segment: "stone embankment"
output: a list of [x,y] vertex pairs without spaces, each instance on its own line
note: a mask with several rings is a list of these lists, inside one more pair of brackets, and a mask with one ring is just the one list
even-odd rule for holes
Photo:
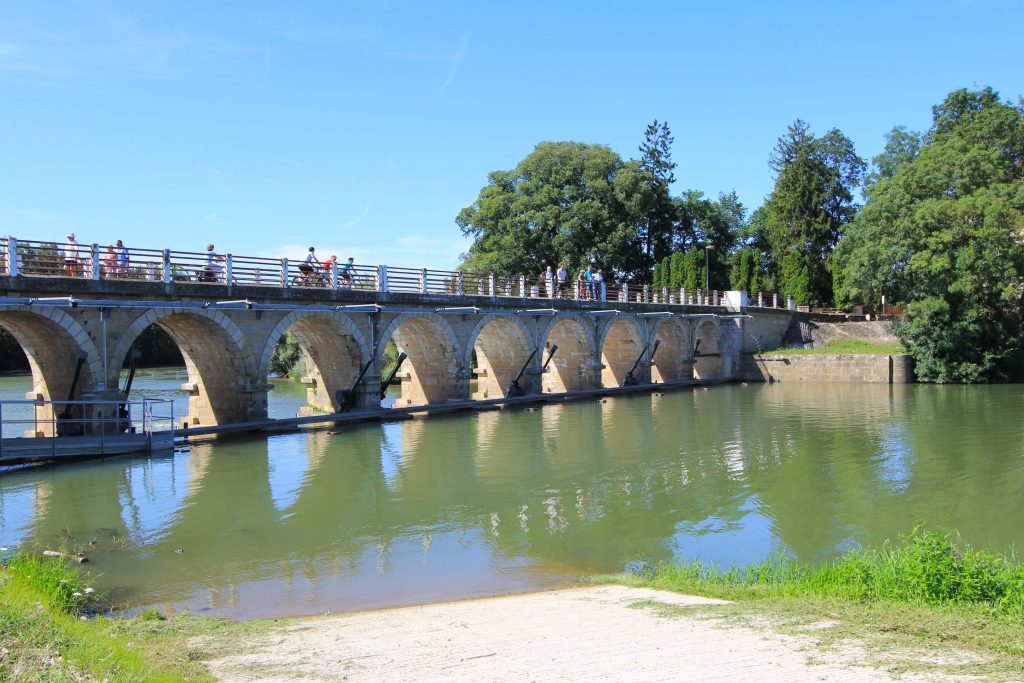
[[746,381],[785,381],[878,383],[901,384],[913,382],[912,359],[908,354],[889,355],[822,354],[818,355],[783,355],[773,354],[748,356],[742,359],[738,369],[739,378]]
[[[901,384],[914,382],[912,359],[908,354],[881,355],[859,354],[838,354],[790,355],[775,353],[768,355],[757,353],[741,357],[736,378],[747,381],[855,382]],[[830,342],[840,340],[858,340],[881,344],[898,343],[898,339],[891,331],[888,323],[881,321],[830,322],[803,315],[794,319],[783,337],[783,345],[795,348],[825,348]]]

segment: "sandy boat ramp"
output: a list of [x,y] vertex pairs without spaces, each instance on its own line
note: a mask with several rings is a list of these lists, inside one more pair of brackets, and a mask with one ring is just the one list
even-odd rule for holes
[[[723,604],[715,600],[647,589],[610,585],[564,589],[537,593],[292,620],[250,642],[245,651],[206,662],[221,681],[575,681],[887,681],[895,679],[882,670],[860,663],[858,646],[818,651],[813,636],[793,636],[709,618],[700,613],[700,606]],[[905,672],[899,680],[923,680]]]

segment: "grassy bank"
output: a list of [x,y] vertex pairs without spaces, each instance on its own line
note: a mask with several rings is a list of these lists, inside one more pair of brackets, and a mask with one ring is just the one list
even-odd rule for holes
[[[805,636],[810,628],[821,645],[859,640],[876,656],[875,664],[903,670],[929,670],[939,655],[956,649],[968,658],[962,663],[943,661],[944,673],[980,674],[997,679],[1017,679],[1024,670],[1024,566],[1014,556],[974,550],[946,535],[917,530],[896,542],[877,549],[850,551],[835,561],[816,566],[802,565],[778,554],[757,565],[724,567],[698,562],[638,564],[620,582],[731,600],[734,604],[721,608],[719,616],[763,624],[766,619],[775,627]],[[896,651],[917,653],[909,666],[905,656],[897,667],[885,658]]]
[[829,341],[824,348],[783,348],[766,351],[761,355],[813,355],[824,354],[887,355],[897,355],[906,353],[904,347],[898,342],[889,343],[873,342],[856,339],[836,339]]
[[82,680],[129,681],[197,681],[212,680],[200,660],[210,653],[191,649],[189,643],[203,636],[226,635],[224,643],[229,644],[250,630],[260,628],[259,624],[231,624],[218,619],[183,617],[167,621],[152,609],[132,618],[89,617],[89,610],[96,602],[96,594],[76,567],[63,561],[26,554],[18,554],[5,559],[0,569],[0,680],[78,681]]

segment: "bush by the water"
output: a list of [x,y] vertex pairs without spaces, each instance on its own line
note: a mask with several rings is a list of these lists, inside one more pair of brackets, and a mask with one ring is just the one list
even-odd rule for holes
[[759,596],[812,596],[862,601],[886,601],[925,605],[982,605],[999,615],[1018,621],[1024,619],[1024,567],[1012,556],[977,550],[954,541],[950,535],[916,529],[895,544],[876,549],[850,550],[837,560],[818,566],[802,565],[783,555],[775,555],[760,563],[723,569],[716,565],[687,561],[680,564],[665,563],[652,565],[639,573],[655,586],[714,593],[738,597],[751,592]]

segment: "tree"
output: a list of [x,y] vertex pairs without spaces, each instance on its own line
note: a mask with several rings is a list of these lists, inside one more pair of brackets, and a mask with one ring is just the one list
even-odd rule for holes
[[635,161],[625,162],[607,146],[568,142],[547,142],[539,144],[514,170],[492,172],[475,202],[461,211],[456,220],[464,235],[475,238],[460,267],[465,270],[537,275],[548,264],[563,262],[574,268],[591,264],[604,268],[610,277],[649,276],[650,270],[638,241],[638,229],[653,202],[649,174]]
[[641,156],[639,160],[641,169],[646,172],[650,186],[648,195],[650,202],[641,225],[640,235],[643,245],[644,255],[648,263],[654,264],[671,253],[673,246],[673,236],[675,221],[674,207],[670,195],[670,185],[675,181],[674,170],[676,166],[671,157],[671,146],[674,141],[667,123],[655,120],[646,128],[644,140],[639,149]]
[[[842,229],[856,214],[857,207],[853,201],[853,190],[861,181],[866,165],[856,154],[852,142],[837,129],[833,129],[820,138],[815,137],[806,123],[798,119],[779,140],[769,163],[777,175],[774,188],[764,205],[762,215],[764,235],[781,272],[786,271],[793,280],[781,275],[784,288],[801,283],[801,292],[785,291],[795,296],[799,304],[822,305],[832,302],[831,252],[840,238]],[[803,287],[802,267],[807,269],[807,287]],[[792,254],[802,255],[800,259],[786,258]]]
[[878,301],[883,293],[889,300],[908,304],[908,312],[896,330],[914,358],[919,379],[943,382],[965,382],[1019,379],[1024,360],[1022,337],[1024,270],[1024,106],[1002,102],[990,87],[979,91],[957,90],[933,109],[933,124],[915,156],[895,165],[888,176],[880,170],[861,213],[848,229],[836,252],[838,299],[843,302]]
[[760,254],[754,247],[748,246],[736,250],[732,256],[732,266],[730,272],[730,289],[755,293],[761,290],[760,261]]
[[896,126],[886,136],[886,143],[882,153],[872,159],[873,171],[867,175],[865,181],[866,195],[870,194],[870,189],[878,180],[892,178],[899,167],[916,159],[919,153],[922,142],[921,134],[908,130],[902,126]]

